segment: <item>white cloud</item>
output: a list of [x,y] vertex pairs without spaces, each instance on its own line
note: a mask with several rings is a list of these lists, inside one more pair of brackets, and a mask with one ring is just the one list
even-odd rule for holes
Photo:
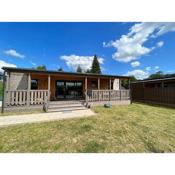
[[149,40],[149,39],[157,37],[171,31],[175,31],[175,23],[162,23],[152,22],[148,22],[146,23],[138,23],[134,25],[129,29],[129,33],[125,35],[123,35],[118,39],[114,41],[111,41],[108,43],[103,42],[103,46],[106,47],[113,47],[117,50],[116,51],[112,56],[115,60],[122,62],[129,62],[133,60],[140,59],[138,58],[149,53],[156,48],[159,47],[163,46],[163,42],[162,41],[158,43],[158,45],[150,47],[150,48],[143,45]]
[[151,69],[151,67],[149,66],[145,68],[146,71],[150,71]]
[[157,47],[161,47],[165,44],[163,43],[165,42],[161,41],[157,43]]
[[0,72],[4,72],[3,71],[2,67],[18,67],[16,65],[9,63],[6,62],[2,60],[0,60]]
[[155,66],[154,68],[155,70],[159,70],[159,66]]
[[26,56],[19,53],[15,50],[13,49],[11,49],[9,50],[4,51],[5,54],[11,56],[19,58],[24,58]]
[[139,61],[135,61],[131,63],[132,68],[133,67],[137,67],[140,66],[140,62]]
[[36,66],[36,63],[35,63],[31,61],[30,64],[33,64],[31,65]]
[[147,71],[145,71],[137,69],[138,70],[129,71],[124,75],[129,76],[134,76],[138,79],[143,79],[148,78],[149,74]]
[[[68,67],[74,70],[76,70],[79,64],[81,67],[84,71],[91,68],[92,63],[94,56],[82,56],[74,55],[70,55],[68,56],[64,55],[60,57],[61,59],[65,61]],[[103,64],[104,60],[103,58],[98,58],[99,63],[102,64]]]

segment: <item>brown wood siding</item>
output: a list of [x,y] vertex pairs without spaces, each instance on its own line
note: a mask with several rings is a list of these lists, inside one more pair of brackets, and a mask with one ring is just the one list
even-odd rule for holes
[[[51,90],[51,99],[53,99],[55,98],[56,88],[56,81],[59,80],[67,80],[82,81],[83,83],[83,93],[85,90],[85,79],[84,77],[68,76],[51,76],[51,82],[50,86]],[[31,79],[35,79],[38,80],[38,90],[47,90],[48,88],[48,76],[46,75],[31,74]],[[100,89],[105,90],[109,89],[109,78],[100,78]],[[90,89],[94,89],[94,90],[98,88],[96,87],[97,88],[92,87],[92,81],[96,81],[98,84],[98,78],[89,78],[88,76],[87,83],[87,88]]]

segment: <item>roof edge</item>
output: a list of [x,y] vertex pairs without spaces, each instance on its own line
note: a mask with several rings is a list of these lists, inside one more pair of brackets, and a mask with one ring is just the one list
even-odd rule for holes
[[114,75],[105,74],[101,74],[85,73],[69,72],[62,71],[50,70],[40,70],[27,68],[23,68],[7,67],[3,67],[1,68],[5,71],[23,72],[28,72],[39,73],[54,74],[63,74],[70,75],[85,76],[97,76],[108,77],[125,78],[129,79],[132,77],[128,76]]

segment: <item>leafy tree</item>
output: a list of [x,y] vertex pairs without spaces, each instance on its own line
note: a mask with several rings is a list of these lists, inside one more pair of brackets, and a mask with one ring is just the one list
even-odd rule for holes
[[148,79],[154,79],[163,78],[165,76],[162,71],[159,71],[155,73],[150,75]]
[[39,70],[47,70],[45,65],[39,65],[41,66],[37,66],[36,69]]
[[91,73],[100,74],[101,74],[101,70],[99,62],[97,58],[97,55],[94,55],[94,59],[93,60],[91,69]]
[[77,72],[82,73],[82,69],[80,65],[78,65],[76,73]]
[[[129,89],[129,80],[125,79],[121,81],[121,84],[124,88]],[[135,76],[131,76],[130,83],[138,80],[136,78]]]
[[58,70],[58,71],[63,72],[64,72],[64,71],[62,67],[61,66]]

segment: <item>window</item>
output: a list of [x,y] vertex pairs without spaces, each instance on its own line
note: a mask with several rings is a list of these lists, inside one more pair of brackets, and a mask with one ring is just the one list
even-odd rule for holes
[[31,80],[31,90],[37,90],[38,88],[38,80]]

